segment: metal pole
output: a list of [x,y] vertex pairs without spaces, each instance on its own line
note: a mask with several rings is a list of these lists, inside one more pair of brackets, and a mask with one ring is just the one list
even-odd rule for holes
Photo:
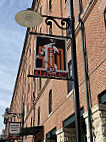
[[83,60],[84,64],[84,72],[85,80],[86,94],[87,105],[88,115],[88,122],[89,130],[90,138],[90,142],[93,142],[92,130],[91,115],[90,107],[89,100],[89,96],[88,85],[88,81],[87,83],[88,77],[87,71],[86,67],[87,69],[85,54],[84,38],[84,24],[80,18],[81,10],[81,1],[80,0],[78,1],[79,3],[79,20],[81,33],[82,45]]
[[73,0],[69,0],[69,12],[71,20],[70,27],[72,32],[71,47],[72,63],[73,71],[74,87],[74,97],[75,113],[75,118],[76,130],[77,142],[81,142],[81,124],[80,115],[80,111],[79,96],[79,92],[78,79],[77,70],[77,66],[76,51],[76,44],[75,40],[74,25],[74,15],[73,4]]
[[24,103],[22,103],[22,142],[23,142],[23,134],[24,122]]

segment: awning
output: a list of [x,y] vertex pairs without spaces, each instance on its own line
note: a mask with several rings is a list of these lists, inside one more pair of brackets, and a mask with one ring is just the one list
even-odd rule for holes
[[39,132],[43,132],[44,128],[43,126],[37,126],[33,127],[29,127],[23,128],[22,133],[21,131],[21,136],[35,135],[39,133]]

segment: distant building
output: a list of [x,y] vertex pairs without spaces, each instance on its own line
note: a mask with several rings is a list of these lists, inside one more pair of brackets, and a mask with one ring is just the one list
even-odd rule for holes
[[[24,142],[39,142],[43,141],[52,142],[76,142],[75,116],[74,103],[74,90],[72,81],[54,80],[49,79],[35,78],[27,77],[28,74],[34,74],[34,57],[35,45],[36,41],[34,35],[28,34],[28,32],[35,32],[62,35],[69,35],[71,31],[66,32],[61,30],[56,26],[53,21],[49,27],[45,24],[45,20],[41,25],[35,28],[27,29],[24,45],[22,53],[18,72],[15,84],[14,91],[10,107],[10,112],[21,113],[22,111],[22,103],[24,103],[24,128],[33,127],[37,126],[34,131],[34,135],[28,135],[24,136]],[[89,99],[91,114],[92,130],[92,134],[94,142],[106,142],[106,25],[105,27],[106,19],[106,11],[104,5],[106,0],[97,0],[81,1],[81,12],[80,17],[83,23],[84,36],[85,37],[81,38],[81,31],[78,17],[79,15],[78,1],[74,0],[75,29],[76,43],[77,57],[78,79],[79,84],[80,104],[81,123],[82,129],[81,128],[82,136],[82,142],[90,142],[90,137],[88,119],[87,107],[86,88],[87,87]],[[40,14],[61,17],[69,17],[69,5],[68,0],[36,0],[34,7]],[[71,45],[70,40],[67,40],[67,52],[69,76],[72,77],[72,70]],[[86,64],[87,86],[85,84],[84,67],[82,45],[83,39],[85,44],[84,52],[85,60]],[[17,122],[21,121],[17,117],[9,119],[9,121]],[[9,124],[7,124],[6,131],[6,137],[8,134]],[[42,126],[42,131],[37,132],[38,126]]]
[[5,130],[3,128],[0,136],[0,140],[4,140],[5,138]]

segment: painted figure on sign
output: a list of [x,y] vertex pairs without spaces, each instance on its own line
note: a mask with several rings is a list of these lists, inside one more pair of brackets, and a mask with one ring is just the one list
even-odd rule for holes
[[58,49],[55,45],[56,44],[54,40],[53,42],[53,39],[49,40],[52,42],[48,44],[43,45],[45,46],[40,46],[39,49],[39,53],[36,57],[36,58],[43,59],[43,68],[47,69],[52,67],[53,68],[56,70],[57,70],[57,66],[55,62],[55,54],[59,55],[57,54],[59,54],[59,50]]

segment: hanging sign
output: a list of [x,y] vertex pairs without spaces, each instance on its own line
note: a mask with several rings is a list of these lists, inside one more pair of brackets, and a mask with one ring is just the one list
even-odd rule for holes
[[19,136],[20,134],[21,127],[21,123],[19,122],[10,122],[9,125],[9,136]]
[[35,65],[34,74],[35,76],[46,77],[46,76],[48,77],[63,78],[67,78],[68,76],[67,58],[66,39],[50,37],[42,36],[37,36],[35,42],[36,40],[35,53]]

